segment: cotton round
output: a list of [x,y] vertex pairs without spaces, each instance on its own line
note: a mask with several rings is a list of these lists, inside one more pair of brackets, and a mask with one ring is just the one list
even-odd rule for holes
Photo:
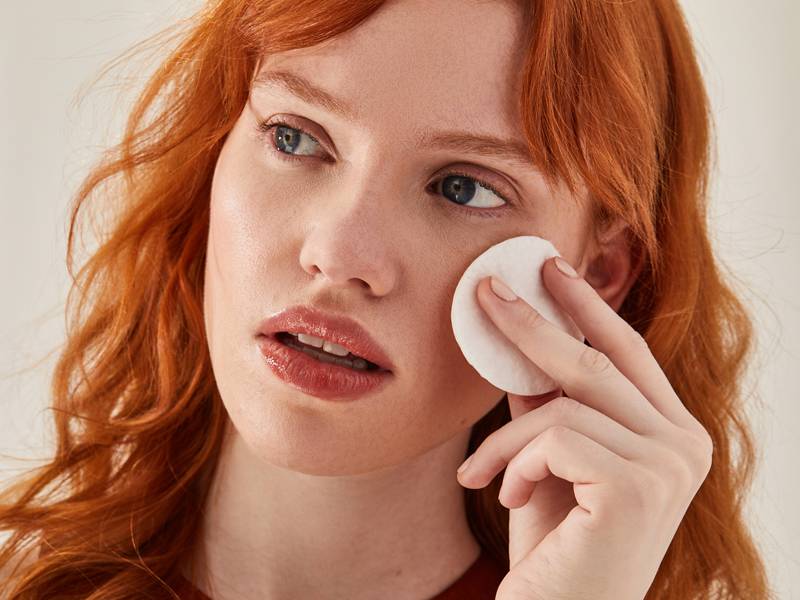
[[522,395],[536,395],[556,389],[559,385],[522,353],[494,324],[478,303],[476,290],[479,281],[490,275],[499,277],[547,320],[582,342],[585,338],[573,320],[560,307],[544,285],[540,272],[543,263],[549,258],[560,255],[551,242],[536,236],[517,236],[493,245],[476,258],[465,270],[455,290],[451,310],[451,323],[456,340],[465,358],[483,378],[504,391]]

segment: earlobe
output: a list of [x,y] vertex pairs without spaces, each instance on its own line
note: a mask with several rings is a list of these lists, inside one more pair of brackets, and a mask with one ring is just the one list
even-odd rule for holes
[[591,248],[584,278],[595,290],[614,310],[618,311],[641,270],[643,265],[642,256],[634,247],[633,240],[628,226],[624,222],[618,221],[594,241]]

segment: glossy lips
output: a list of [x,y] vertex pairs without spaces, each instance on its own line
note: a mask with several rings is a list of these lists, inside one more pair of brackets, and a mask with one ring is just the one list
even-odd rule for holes
[[383,370],[394,371],[394,366],[378,343],[355,321],[345,316],[329,314],[308,306],[296,306],[285,310],[264,321],[258,328],[258,334],[269,337],[274,338],[278,332],[303,333],[328,340],[347,348],[351,353],[377,365]]
[[379,389],[392,378],[392,373],[384,370],[361,371],[329,363],[324,363],[301,351],[290,347],[271,337],[259,335],[258,342],[260,351],[273,373],[279,378],[307,394],[328,400],[353,399]]
[[[284,311],[263,322],[257,330],[257,341],[260,352],[275,375],[303,392],[325,399],[339,399],[354,398],[376,390],[386,384],[392,375],[393,364],[378,343],[356,322],[344,316],[326,314],[312,307],[298,306]],[[379,366],[376,370],[357,370],[320,361],[279,341],[275,335],[280,332],[304,333],[328,340],[347,348],[351,353]]]

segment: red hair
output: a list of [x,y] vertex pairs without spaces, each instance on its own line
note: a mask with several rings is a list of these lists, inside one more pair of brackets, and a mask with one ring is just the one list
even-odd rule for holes
[[[35,547],[41,554],[0,586],[12,600],[39,598],[122,600],[166,593],[178,580],[181,560],[197,541],[202,508],[216,464],[227,416],[214,381],[204,329],[202,295],[212,173],[222,145],[247,100],[251,76],[261,55],[315,45],[359,25],[383,5],[383,0],[213,0],[170,39],[170,28],[152,39],[155,48],[174,38],[179,42],[147,82],[130,113],[122,140],[94,165],[73,198],[66,260],[73,283],[68,299],[68,336],[51,381],[57,446],[52,460],[26,473],[0,495],[0,529],[11,532],[0,553],[0,565]],[[687,25],[675,0],[636,2],[521,0],[527,37],[519,108],[522,128],[533,157],[549,181],[585,182],[598,228],[616,217],[628,222],[643,268],[619,312],[644,337],[687,408],[709,430],[715,448],[712,468],[680,525],[646,598],[650,599],[733,598],[765,599],[770,595],[763,565],[741,511],[756,459],[753,440],[744,415],[740,385],[752,347],[752,322],[712,253],[706,222],[710,129],[709,105]],[[497,500],[502,473],[485,489],[464,491],[470,527],[486,551],[508,566],[508,511]],[[75,236],[92,200],[108,219],[98,247],[75,274]],[[511,419],[503,400],[473,427],[468,453],[472,453],[487,435]]]

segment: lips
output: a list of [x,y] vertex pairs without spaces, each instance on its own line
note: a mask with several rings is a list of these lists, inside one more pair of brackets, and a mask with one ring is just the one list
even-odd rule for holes
[[278,339],[281,332],[302,333],[321,338],[343,346],[353,354],[377,365],[381,370],[393,371],[395,367],[385,351],[369,334],[362,326],[349,317],[325,312],[310,306],[298,305],[284,310],[263,321],[258,328],[257,335]]

